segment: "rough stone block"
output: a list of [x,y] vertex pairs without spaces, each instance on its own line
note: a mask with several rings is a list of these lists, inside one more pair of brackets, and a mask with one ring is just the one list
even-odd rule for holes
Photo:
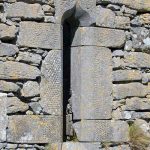
[[[109,147],[108,146],[107,150],[131,150],[130,146],[128,145],[117,145],[119,146]],[[100,149],[102,150],[106,150],[106,148],[102,148],[104,149]]]
[[127,84],[114,84],[113,87],[113,95],[115,99],[120,99],[124,98],[137,96],[138,97],[142,97],[146,96],[147,92],[147,86],[144,85],[140,83],[129,83]]
[[71,65],[71,85],[72,95],[71,99],[72,101],[73,119],[107,119],[111,118],[112,104],[112,99],[111,95],[112,91],[112,58],[110,49],[100,47],[90,46],[86,46],[82,47],[72,47],[71,60],[72,60]]
[[0,24],[0,39],[5,40],[10,40],[15,38],[16,37],[17,29],[14,25],[10,26],[9,26],[5,24]]
[[131,53],[126,53],[125,56],[124,63],[125,61],[125,66],[127,66],[135,68],[150,68],[150,60],[149,62],[150,58],[150,55],[145,53],[139,52],[129,52]]
[[25,64],[11,61],[6,61],[8,62],[0,62],[0,79],[5,79],[16,80],[31,79],[35,79],[40,76],[41,73],[39,69],[35,67]]
[[113,71],[113,81],[135,81],[142,80],[142,73],[140,71],[136,70],[115,70],[117,71]]
[[7,103],[6,99],[7,97],[6,96],[8,95],[2,94],[0,96],[0,109],[1,107],[0,112],[0,142],[2,142],[6,141],[6,131],[8,120],[7,116],[7,112],[6,103]]
[[9,44],[1,43],[0,44],[0,56],[3,56],[1,57],[6,56],[12,56],[19,52],[19,50],[16,45]]
[[54,117],[54,116],[29,115],[27,115],[22,116],[9,116],[8,129],[7,136],[7,140],[8,142],[17,143],[49,143],[62,142],[62,118],[57,116]]
[[82,45],[89,46],[101,46],[115,48],[119,48],[123,46],[125,42],[125,35],[124,31],[115,29],[100,28],[94,27],[89,27],[91,28],[85,27],[79,27],[75,33],[72,44],[72,46],[84,46]]
[[116,16],[115,21],[115,28],[126,29],[130,28],[130,18],[128,17],[120,16]]
[[5,92],[15,92],[19,91],[20,87],[16,84],[11,82],[7,82],[2,80],[0,80],[0,91]]
[[61,41],[62,43],[61,36],[61,26],[59,24],[45,23],[27,22],[21,22],[20,25],[20,30],[19,35],[18,42],[20,46],[35,47],[35,48],[52,49],[61,49]]
[[62,51],[58,50],[53,50],[51,51],[50,51],[43,62],[41,70],[42,74],[40,86],[40,91],[41,99],[40,103],[43,108],[44,111],[49,114],[58,115],[62,115],[62,55]]
[[15,2],[17,3],[7,4],[6,6],[6,10],[5,10],[7,13],[7,17],[9,18],[13,18],[20,17],[24,19],[27,19],[32,20],[30,19],[38,20],[43,18],[44,17],[44,13],[40,4],[29,4],[22,2]]
[[101,146],[101,144],[99,143],[86,143],[72,142],[65,142],[64,144],[63,142],[62,149],[63,150],[99,150]]
[[81,122],[77,122],[73,124],[74,129],[76,133],[77,137],[79,141],[92,142],[104,142],[108,141],[115,142],[125,142],[129,141],[128,132],[128,124],[126,122],[122,121],[118,121],[102,120],[82,120]]

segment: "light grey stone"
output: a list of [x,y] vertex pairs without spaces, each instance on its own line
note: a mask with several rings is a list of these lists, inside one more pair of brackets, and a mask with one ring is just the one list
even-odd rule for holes
[[16,45],[8,44],[4,43],[0,43],[0,56],[3,56],[1,57],[6,56],[12,56],[19,52],[19,50]]
[[17,30],[16,26],[13,25],[11,26],[4,24],[0,24],[0,39],[5,40],[10,40],[15,38],[16,36]]
[[39,95],[40,94],[40,90],[39,85],[37,82],[33,81],[27,81],[23,86],[23,88],[21,90],[21,95],[24,97],[34,97]]
[[123,46],[125,42],[125,35],[124,31],[115,29],[100,28],[94,27],[89,27],[91,28],[85,27],[79,27],[75,33],[74,38],[72,44],[72,46],[83,46],[81,45],[89,46],[101,46],[115,48],[119,48]]
[[113,95],[115,99],[120,99],[128,97],[134,97],[132,96],[142,97],[146,96],[147,92],[147,86],[140,84],[142,83],[138,83],[134,82],[136,83],[121,84],[114,84],[113,87]]
[[125,45],[124,50],[129,51],[133,50],[132,49],[132,46],[133,44],[131,40],[127,41],[126,41]]
[[149,119],[150,117],[150,112],[133,112],[132,115],[132,119],[139,119],[137,118],[142,119]]
[[6,145],[6,149],[15,149],[19,146],[17,144],[13,144],[9,143]]
[[[109,147],[108,146],[107,150],[131,150],[130,146],[128,145],[117,145],[119,146]],[[101,150],[106,150],[106,148],[105,148]]]
[[0,81],[0,91],[5,92],[17,92],[21,89],[20,88],[17,84],[14,83],[1,80]]
[[142,79],[142,73],[140,71],[136,70],[115,70],[117,71],[113,71],[113,81],[118,81],[116,82],[121,81],[138,81]]
[[7,111],[6,102],[7,104],[6,98],[7,98],[6,94],[0,94],[0,109],[1,107],[0,112],[0,142],[5,142],[6,140],[6,131],[8,120],[7,115]]
[[[73,124],[74,129],[76,133],[77,137],[79,141],[94,142],[104,142],[108,141],[115,142],[125,142],[129,141],[129,139],[128,124],[124,121],[119,121],[101,120],[81,120],[81,122],[77,122]],[[123,133],[125,134],[122,134]]]
[[71,82],[72,98],[71,96],[72,103],[73,119],[107,119],[111,118],[112,104],[112,99],[111,95],[112,91],[112,64],[111,66],[112,61],[111,50],[106,48],[91,46],[86,46],[82,47],[72,47],[71,61]]
[[114,52],[113,50],[112,56],[119,57],[123,57],[124,55],[124,51],[120,50],[115,50]]
[[41,69],[42,75],[41,79],[40,88],[40,95],[41,97],[40,104],[42,107],[44,112],[48,113],[49,114],[58,115],[62,115],[62,51],[58,50],[54,50],[50,51],[44,60]]
[[29,19],[29,20],[31,19],[38,20],[43,18],[44,16],[44,14],[42,8],[40,4],[29,4],[22,2],[15,2],[17,3],[7,4],[5,10],[7,14],[8,19],[9,18],[20,17],[24,19]]
[[48,23],[44,23],[28,22],[21,22],[20,25],[20,30],[19,35],[18,42],[20,46],[24,46],[36,48],[51,49],[61,49],[61,25],[57,24]]
[[62,145],[62,150],[99,150],[101,146],[101,144],[99,143],[86,143],[72,142],[64,142]]
[[129,17],[121,16],[116,16],[115,19],[115,28],[125,29],[129,29],[130,27],[130,18]]
[[31,115],[24,115],[22,116],[9,116],[8,129],[7,136],[7,140],[8,142],[19,143],[53,143],[62,142],[62,118],[57,116],[53,116]]
[[34,53],[26,52],[19,52],[19,54],[17,58],[16,59],[17,61],[24,62],[26,63],[39,65],[41,63],[42,57],[39,55]]
[[15,80],[30,79],[35,79],[41,75],[39,74],[41,74],[39,69],[35,67],[25,64],[11,61],[6,61],[8,62],[0,62],[0,79],[8,79]]
[[118,57],[113,57],[112,62],[113,68],[122,68],[124,66],[124,62],[122,58]]
[[28,110],[29,108],[28,104],[25,103],[21,101],[21,100],[16,97],[7,97],[7,114],[11,114],[19,112],[24,112]]
[[150,68],[150,60],[149,62],[150,58],[150,55],[145,53],[139,52],[129,52],[131,53],[126,53],[125,56],[124,60],[125,66],[127,66],[135,68]]
[[41,114],[39,113],[43,110],[42,109],[39,103],[37,102],[31,102],[33,103],[29,103],[29,105],[35,114]]

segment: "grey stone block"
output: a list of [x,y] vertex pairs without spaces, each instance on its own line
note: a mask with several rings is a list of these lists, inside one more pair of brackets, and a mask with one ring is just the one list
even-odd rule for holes
[[112,89],[112,58],[110,49],[100,47],[90,46],[86,46],[82,47],[72,47],[71,60],[72,60],[71,65],[71,82],[72,98],[71,96],[72,103],[73,119],[107,119],[111,118],[112,104],[112,95],[111,97]]
[[[107,150],[131,150],[130,146],[128,145],[117,145],[119,146],[109,147],[108,146]],[[106,148],[101,149],[104,150],[106,150]]]
[[150,58],[150,55],[145,53],[139,52],[129,52],[131,53],[126,53],[125,56],[124,60],[125,64],[125,66],[127,66],[137,68],[150,68],[150,60],[149,62]]
[[6,61],[8,62],[0,62],[0,79],[7,79],[16,80],[31,79],[35,79],[40,76],[41,73],[39,69],[35,67],[25,64],[11,61]]
[[1,80],[0,81],[0,91],[5,92],[15,92],[19,91],[20,87],[18,85],[14,83]]
[[24,19],[34,20],[32,19],[37,20],[42,19],[44,17],[44,13],[40,4],[29,4],[22,2],[15,2],[17,3],[7,4],[5,10],[7,13],[7,17],[10,18],[15,18],[20,17]]
[[37,48],[50,49],[59,49],[63,48],[61,46],[62,39],[61,38],[61,25],[57,24],[48,23],[44,23],[28,22],[21,22],[20,25],[20,30],[19,35],[18,42],[20,46],[24,46]]
[[117,71],[113,71],[113,81],[137,81],[142,80],[142,73],[140,71],[136,70],[115,70]]
[[9,44],[1,43],[0,44],[0,56],[3,56],[1,57],[6,56],[12,56],[19,52],[19,50],[16,45]]
[[142,97],[146,96],[147,92],[147,86],[140,84],[142,83],[138,83],[134,82],[136,83],[121,84],[117,84],[115,85],[114,83],[113,88],[113,95],[115,99],[120,99],[130,97],[136,96],[138,97]]
[[[108,141],[115,142],[125,142],[129,141],[129,139],[128,124],[126,122],[122,121],[118,121],[102,120],[81,120],[81,122],[77,122],[73,124],[74,129],[76,133],[77,137],[79,141],[92,142],[104,142]],[[123,133],[125,134],[122,134]]]
[[91,28],[85,27],[79,27],[75,33],[72,44],[72,46],[84,46],[82,45],[89,46],[101,46],[115,48],[119,48],[123,46],[125,42],[125,35],[124,31],[115,29],[100,28],[96,27],[89,27]]
[[44,111],[49,114],[58,115],[62,115],[62,55],[62,51],[58,50],[54,50],[50,51],[43,62],[41,70],[42,74],[40,86],[40,92],[41,98],[40,103],[43,108],[43,112]]
[[99,150],[101,148],[101,144],[99,143],[87,143],[73,142],[66,142],[62,144],[62,150]]
[[29,115],[26,115],[22,116],[9,116],[8,129],[7,136],[7,140],[8,142],[17,143],[49,143],[62,142],[62,118],[57,116],[53,117],[55,116]]
[[7,114],[10,114],[18,112],[24,112],[28,110],[29,108],[28,104],[27,104],[23,102],[19,99],[16,97],[7,97]]

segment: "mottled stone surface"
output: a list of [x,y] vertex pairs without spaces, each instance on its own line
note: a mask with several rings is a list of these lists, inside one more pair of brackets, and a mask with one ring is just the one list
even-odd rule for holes
[[21,90],[21,95],[24,97],[34,97],[39,95],[40,94],[40,90],[39,85],[37,82],[29,81],[27,81],[23,86],[23,88]]
[[123,46],[125,42],[125,35],[124,31],[115,29],[100,28],[94,27],[86,28],[88,27],[79,27],[75,33],[74,40],[73,38],[72,46],[83,46],[81,45],[90,46],[101,46],[115,48],[119,48]]
[[25,115],[23,116],[9,116],[8,131],[7,140],[8,142],[23,143],[46,143],[61,142],[62,140],[62,118],[55,116],[47,116],[29,115]]
[[16,52],[17,54],[19,50],[17,46],[12,44],[0,43],[0,56],[12,56],[16,54]]
[[27,111],[29,107],[28,104],[27,104],[23,102],[19,99],[16,97],[7,97],[7,114],[10,114],[18,112],[23,112]]
[[7,115],[6,103],[7,103],[6,99],[6,95],[5,94],[1,94],[0,97],[0,109],[1,107],[0,112],[0,142],[2,142],[6,141],[6,133],[7,123],[8,119],[6,113]]
[[16,26],[13,25],[11,26],[4,24],[0,24],[0,39],[4,40],[8,40],[13,39],[16,37],[17,30]]
[[113,71],[113,81],[137,81],[142,79],[142,73],[140,71],[136,70],[115,70],[117,71]]
[[112,68],[111,64],[112,60],[111,52],[109,49],[105,48],[101,48],[93,46],[85,46],[83,47],[73,47],[72,49],[71,60],[72,60],[71,65],[72,70],[71,75],[71,81],[72,97],[71,99],[72,101],[73,119],[107,119],[111,118],[112,104],[112,99],[111,95],[112,91]]
[[139,52],[129,52],[131,53],[127,53],[125,56],[125,57],[124,61],[126,66],[138,68],[150,68],[150,60],[149,62],[150,58],[150,55],[145,53]]
[[40,70],[38,68],[22,63],[15,62],[11,61],[6,61],[8,62],[0,62],[0,79],[9,79],[13,80],[28,79],[36,79],[39,75],[40,77]]
[[[122,121],[118,121],[102,120],[82,120],[81,122],[77,122],[73,124],[74,129],[77,135],[78,140],[81,141],[101,142],[112,141],[116,142],[120,142],[124,141],[124,142],[129,140],[128,133],[128,124],[126,122]],[[123,133],[125,134],[122,134]]]
[[[108,146],[107,150],[131,150],[130,146],[128,145],[117,145],[119,146],[109,147]],[[101,149],[104,150],[106,150],[106,148]]]
[[115,85],[114,83],[113,88],[113,94],[114,98],[118,99],[122,99],[123,98],[136,96],[138,97],[142,97],[146,96],[147,92],[147,88],[146,86],[141,84],[142,83],[129,83],[127,84],[117,84]]
[[42,8],[40,4],[29,4],[22,2],[15,2],[17,3],[7,4],[6,7],[7,17],[10,18],[16,17],[20,17],[24,19],[38,19],[36,20],[43,18],[44,16],[44,12],[43,14]]
[[50,23],[45,23],[27,22],[21,22],[20,26],[20,30],[18,42],[20,46],[34,47],[36,48],[53,49],[61,49],[61,29],[60,25],[56,24],[55,25]]
[[5,92],[15,92],[19,91],[20,87],[18,85],[14,83],[1,80],[0,81],[0,91]]
[[43,110],[47,113],[55,115],[62,115],[62,60],[62,56],[61,58],[62,51],[58,50],[54,50],[50,51],[43,62],[41,70],[42,74],[42,76],[40,86],[40,91],[41,99],[40,103],[43,108]]

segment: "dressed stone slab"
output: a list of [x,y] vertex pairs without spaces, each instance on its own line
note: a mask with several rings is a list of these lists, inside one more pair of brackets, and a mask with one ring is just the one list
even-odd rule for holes
[[112,105],[112,98],[111,94],[112,92],[112,61],[111,50],[107,48],[98,47],[94,46],[84,46],[82,47],[72,47],[71,60],[72,60],[71,65],[71,82],[72,98],[71,96],[72,101],[73,119],[110,119],[111,117]]
[[20,23],[20,30],[19,34],[18,43],[20,46],[32,47],[36,48],[51,49],[61,49],[61,26],[59,24],[45,23],[27,22],[25,21]]
[[7,136],[7,140],[8,142],[19,143],[49,143],[62,142],[62,118],[57,116],[50,116],[44,115],[46,116],[38,115],[25,115],[21,116],[19,115],[17,116],[9,116],[8,129]]

